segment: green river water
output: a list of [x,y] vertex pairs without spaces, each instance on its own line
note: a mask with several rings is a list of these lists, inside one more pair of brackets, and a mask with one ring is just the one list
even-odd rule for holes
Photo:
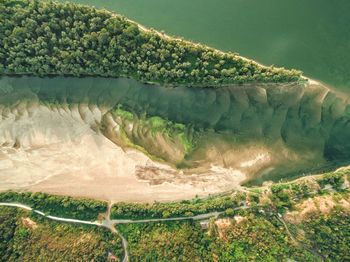
[[[127,78],[90,78],[58,77],[50,78],[28,77],[3,77],[0,81],[0,106],[10,108],[13,112],[20,103],[30,104],[39,102],[48,105],[65,105],[85,104],[106,108],[108,112],[114,112],[120,104],[124,110],[135,116],[124,118],[122,125],[126,134],[134,144],[143,148],[149,153],[178,167],[187,169],[203,166],[213,163],[230,167],[239,164],[240,158],[251,154],[255,149],[260,149],[267,153],[272,161],[256,170],[250,170],[251,178],[258,178],[254,181],[260,183],[267,179],[277,181],[282,178],[289,178],[313,171],[321,171],[350,163],[350,99],[336,94],[321,86],[307,86],[303,84],[230,86],[217,89],[209,88],[189,88],[185,87],[167,88],[157,85],[144,84]],[[145,121],[151,117],[159,117],[165,121],[184,125],[186,130],[181,133],[159,126],[159,121]],[[195,141],[194,148],[185,153],[185,158],[172,155],[172,148],[183,149],[177,135],[182,135],[181,141]],[[112,142],[115,136],[114,131],[107,131],[111,124],[102,121],[101,130]],[[1,116],[6,119],[7,115]]]
[[152,27],[158,30],[163,30],[168,34],[203,43],[218,49],[235,52],[264,64],[280,66],[302,70],[305,75],[325,83],[331,87],[350,93],[350,0],[309,0],[305,1],[299,0],[294,1],[286,0],[222,0],[218,1],[210,0],[114,0],[70,0],[70,2],[85,4],[107,9],[119,13],[148,27]]

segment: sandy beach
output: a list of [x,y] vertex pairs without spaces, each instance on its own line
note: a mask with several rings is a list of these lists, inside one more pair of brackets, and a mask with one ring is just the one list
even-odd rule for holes
[[186,199],[193,199],[196,195],[202,197],[230,190],[239,188],[239,184],[247,178],[242,171],[218,167],[213,167],[206,173],[186,175],[164,164],[155,162],[141,152],[134,149],[122,149],[101,134],[97,127],[105,110],[95,106],[79,105],[71,107],[50,108],[44,105],[34,104],[30,106],[21,105],[13,109],[1,108],[0,113],[2,118],[0,124],[0,167],[1,191],[11,189],[37,191],[54,194],[84,197],[112,201],[134,201],[139,202],[170,201]]

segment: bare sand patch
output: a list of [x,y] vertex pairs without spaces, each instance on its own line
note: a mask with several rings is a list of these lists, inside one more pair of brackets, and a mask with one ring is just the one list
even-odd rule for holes
[[245,218],[241,216],[235,216],[234,218],[237,224],[238,224],[244,220]]
[[25,226],[29,228],[36,229],[38,227],[36,222],[35,222],[28,217],[26,218],[21,217],[23,218],[21,219],[24,226]]
[[233,219],[229,218],[224,218],[222,219],[217,219],[214,223],[216,226],[217,230],[219,234],[219,238],[224,238],[225,236],[225,231],[232,225]]
[[223,168],[208,170],[208,174],[200,173],[185,174],[164,164],[153,161],[143,153],[134,149],[128,149],[124,150],[102,135],[97,127],[105,110],[95,107],[91,108],[86,105],[78,105],[71,107],[65,106],[58,108],[34,104],[29,108],[23,105],[20,116],[17,110],[7,110],[0,122],[0,167],[0,190],[14,189],[44,192],[54,194],[86,197],[111,201],[132,201],[139,202],[170,201],[195,198],[196,194],[201,197],[222,192],[236,188],[246,177],[244,173]]

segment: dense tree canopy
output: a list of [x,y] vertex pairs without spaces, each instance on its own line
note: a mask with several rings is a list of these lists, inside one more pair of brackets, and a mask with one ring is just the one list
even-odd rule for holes
[[248,212],[245,216],[241,217],[242,221],[238,223],[233,219],[227,218],[210,223],[210,228],[208,232],[202,230],[198,222],[191,221],[161,222],[145,223],[122,225],[117,225],[120,231],[128,241],[131,261],[245,261],[287,261],[291,259],[299,261],[317,261],[313,255],[293,243],[288,236],[284,229],[275,218],[258,215]]
[[224,54],[210,48],[184,41],[172,39],[160,35],[156,32],[140,30],[138,26],[122,17],[103,10],[97,10],[92,7],[70,4],[22,0],[18,1],[10,0],[0,0],[0,74],[66,75],[80,76],[85,75],[108,76],[114,77],[123,76],[131,77],[145,82],[150,81],[170,85],[211,86],[217,86],[238,83],[273,82],[288,82],[300,80],[301,71],[280,69],[272,67],[264,67],[242,59],[234,54]]
[[0,193],[0,202],[16,202],[20,203],[25,204],[33,208],[51,215],[56,216],[79,219],[88,220],[96,220],[99,214],[107,211],[107,207],[108,203],[104,201],[95,200],[82,198],[77,198],[66,196],[51,195],[39,192],[35,193],[29,192],[24,192],[6,191]]
[[70,224],[57,222],[46,219],[38,215],[20,209],[9,207],[0,207],[0,261],[56,261],[106,261],[109,251],[121,260],[124,254],[120,237],[106,228],[87,225]]
[[153,218],[181,217],[185,216],[189,217],[201,214],[218,211],[224,211],[230,208],[235,208],[239,206],[240,203],[246,199],[246,195],[242,193],[238,193],[238,194],[231,196],[220,197],[212,199],[201,201],[192,202],[186,201],[170,203],[157,203],[151,204],[145,203],[132,203],[118,202],[113,205],[111,209],[111,218],[130,218],[134,219]]
[[326,261],[350,261],[350,247],[349,243],[350,239],[350,223],[349,210],[345,210],[341,207],[336,206],[327,214],[321,214],[318,212],[314,212],[307,214],[300,226],[304,231],[306,240],[311,247],[317,248],[324,257],[326,257]]

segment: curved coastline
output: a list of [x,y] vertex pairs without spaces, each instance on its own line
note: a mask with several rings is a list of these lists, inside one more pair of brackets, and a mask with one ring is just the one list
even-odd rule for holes
[[[149,29],[141,25],[136,22],[126,18],[122,16],[106,10],[103,11],[110,13],[116,17],[124,19],[129,22],[135,24],[142,30],[148,32],[153,32],[157,34],[162,37],[168,38],[172,40],[179,41],[184,41],[184,42],[203,47],[210,49],[223,54],[230,54],[228,53],[224,53],[223,51],[211,48],[211,47],[206,46],[199,43],[195,43],[178,38],[172,37],[163,33],[159,32],[155,30]],[[255,103],[257,102],[261,104],[258,106],[264,106],[269,103],[265,103],[265,101],[261,102],[262,100],[258,101],[262,98],[262,97],[252,95],[252,93],[243,93],[246,91],[242,92],[243,96],[247,96],[248,97],[248,105],[250,100],[254,100],[254,101],[251,101]],[[329,90],[328,88],[318,82],[318,81],[302,76],[302,78],[307,79],[307,83],[304,84],[307,85],[316,85],[321,86]],[[236,56],[241,59],[247,61],[251,63],[254,63],[262,67],[271,68],[268,66],[266,66],[255,61],[241,56],[235,55]],[[152,184],[149,182],[153,181],[157,179],[151,176],[151,180],[148,177],[140,179],[142,183],[146,182]],[[260,88],[256,88],[258,93],[261,91],[263,92],[260,95],[264,93],[265,91],[265,96],[264,98],[263,96],[263,101],[266,97],[266,90],[257,90]],[[247,101],[236,101],[238,102],[234,105],[239,107],[239,103],[243,104],[247,102]],[[249,109],[252,111],[247,110],[248,115],[253,111],[258,109],[258,107]],[[202,121],[201,125],[205,125],[209,122],[202,119],[199,119]],[[287,83],[283,83],[283,85],[296,84],[293,82],[289,82]],[[113,124],[113,128],[117,127],[119,123],[112,123],[114,122],[110,123]],[[254,83],[248,83],[246,84],[241,84],[244,85],[254,85]],[[151,186],[154,188],[159,186],[160,185],[156,184]],[[196,116],[192,116],[191,115],[192,119],[196,119]],[[261,85],[269,85],[268,83],[264,83]],[[167,181],[163,184],[168,186]],[[155,84],[152,82],[148,82],[148,84]],[[211,128],[215,128],[216,126],[212,125],[214,126],[210,126]],[[39,180],[40,182],[39,183],[43,182],[45,180]],[[94,126],[95,129],[98,128],[95,124]],[[109,136],[108,138],[112,141],[113,141]],[[35,186],[35,184],[31,184],[31,186]],[[242,115],[244,114],[240,115],[242,121]],[[279,84],[277,83],[273,83],[277,85]],[[259,99],[256,102],[255,99]],[[250,125],[247,125],[243,127],[246,127]],[[79,108],[78,112],[81,109]],[[251,160],[249,159],[248,163]],[[81,106],[85,106],[87,105],[83,105]],[[270,110],[274,110],[276,109],[272,109]],[[226,125],[225,127],[228,129]],[[323,96],[322,101],[324,98]],[[160,85],[159,82],[158,85]],[[225,162],[224,165],[226,165]],[[231,127],[233,126],[228,126]],[[310,130],[305,130],[308,131]],[[16,144],[15,142],[14,145]]]
[[[131,23],[133,23],[137,25],[139,29],[140,29],[146,32],[153,32],[158,34],[159,36],[167,38],[172,40],[181,41],[199,46],[206,47],[206,48],[214,50],[219,53],[224,54],[229,54],[233,52],[225,52],[221,50],[205,45],[201,43],[196,43],[192,41],[188,40],[184,40],[183,38],[179,37],[171,36],[165,33],[161,32],[158,31],[152,28],[148,28],[139,23],[124,16],[116,13],[113,11],[111,11],[104,9],[105,11],[109,12],[115,16],[121,18],[122,18]],[[273,66],[268,66],[261,63],[253,59],[248,58],[240,55],[237,53],[233,53],[236,57],[240,58],[245,61],[250,62],[251,62],[257,65],[265,68],[269,68]],[[310,85],[320,85],[326,87],[324,84],[317,80],[310,78],[306,76],[302,75],[301,77],[302,79],[306,79]]]

